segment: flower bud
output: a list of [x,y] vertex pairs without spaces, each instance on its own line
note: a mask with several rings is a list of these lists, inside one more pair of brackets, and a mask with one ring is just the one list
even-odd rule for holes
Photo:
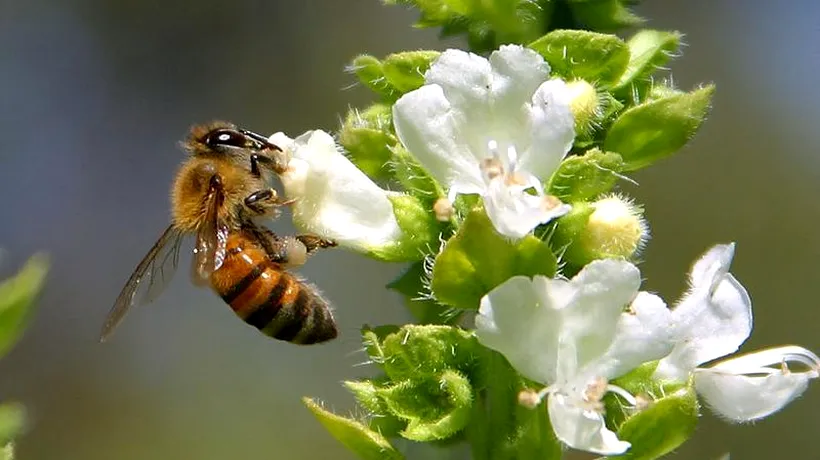
[[575,127],[576,131],[579,135],[589,133],[600,119],[602,114],[601,105],[601,101],[595,87],[587,81],[578,79],[567,83],[566,87],[569,104],[575,120]]
[[642,216],[642,209],[627,198],[616,195],[610,195],[591,203],[575,203],[571,212],[560,220],[552,242],[566,247],[564,258],[574,267],[582,267],[593,260],[606,258],[629,259],[636,255],[643,247],[648,237],[648,228]]
[[347,151],[351,160],[370,177],[376,179],[382,179],[389,176],[389,170],[388,165],[392,154],[391,149],[398,141],[392,133],[392,112],[389,106],[382,104],[375,104],[362,111],[355,109],[350,110],[341,129],[339,142]]

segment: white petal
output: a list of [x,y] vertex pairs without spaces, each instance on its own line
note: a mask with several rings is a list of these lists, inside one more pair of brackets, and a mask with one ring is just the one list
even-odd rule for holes
[[511,113],[517,113],[525,103],[529,102],[539,86],[546,80],[549,74],[549,66],[539,54],[533,50],[517,45],[504,45],[490,55],[489,62],[492,68],[492,76],[490,94],[492,110],[497,116],[501,117]]
[[563,365],[559,367],[567,372],[567,375],[557,375],[559,381],[567,381],[574,378],[574,374],[582,372],[584,366],[596,364],[612,345],[615,339],[621,314],[637,294],[640,283],[640,272],[635,266],[627,262],[618,260],[597,260],[588,264],[569,282],[558,280],[547,280],[546,300],[561,311],[560,342],[565,350],[575,350],[576,357],[560,356],[562,361],[574,361],[577,369],[572,370]]
[[515,276],[495,288],[482,298],[479,312],[475,320],[477,338],[482,344],[503,354],[514,368],[526,377],[539,382],[555,382],[555,373],[558,333],[560,322],[557,311],[541,303],[541,296],[538,291],[544,289],[545,278],[537,275],[534,280],[522,276]]
[[613,344],[599,362],[589,366],[585,371],[591,377],[596,376],[605,378],[609,380],[616,378],[632,370],[644,363],[662,358],[673,349],[672,333],[671,312],[660,297],[646,292],[640,292],[633,301],[628,312],[621,314]]
[[460,126],[463,122],[461,115],[454,111],[450,101],[445,98],[442,87],[435,85],[428,85],[403,95],[393,106],[393,120],[397,135],[406,149],[426,168],[434,178],[445,185],[448,189],[457,183],[464,189],[473,191],[463,191],[460,193],[476,193],[484,187],[484,181],[481,173],[479,160],[464,141]]
[[500,234],[513,238],[520,238],[531,232],[536,226],[546,223],[555,218],[562,216],[571,210],[570,205],[562,204],[556,207],[550,207],[550,203],[542,196],[532,195],[516,187],[507,187],[502,177],[491,180],[483,196],[485,208],[488,216],[495,228]]
[[440,55],[438,59],[434,62],[425,74],[425,85],[437,85],[441,87],[446,98],[455,106],[489,105],[488,97],[492,84],[493,77],[490,62],[486,59],[478,55],[460,50],[448,49]]
[[[723,361],[710,368],[696,370],[694,376],[696,390],[716,413],[731,420],[741,422],[759,419],[778,411],[805,391],[810,380],[820,376],[820,358],[810,351],[796,346],[785,346],[756,352]],[[773,368],[769,366],[784,366],[793,361],[809,366],[808,370],[794,371],[786,367]]]
[[683,380],[698,365],[735,352],[751,333],[752,327],[751,301],[745,289],[728,271],[732,259],[733,245],[727,245],[714,248],[705,254],[694,266],[690,277],[693,285],[690,291],[679,303],[672,313],[676,345],[670,355],[661,361],[658,368],[658,375],[662,377]]
[[568,91],[564,81],[556,79],[542,83],[535,93],[528,108],[530,123],[530,137],[529,148],[520,155],[519,162],[520,168],[533,174],[544,181],[549,179],[572,146],[575,137],[574,122],[574,117],[570,109]]
[[366,251],[396,241],[402,234],[395,217],[392,206],[385,191],[380,188],[343,155],[331,136],[323,131],[308,131],[290,143],[282,133],[271,136],[282,146],[287,146],[292,156],[288,171],[281,176],[286,198],[298,200],[291,205],[295,224],[303,230],[334,240],[339,244]]
[[549,395],[548,408],[550,421],[557,438],[562,442],[572,448],[604,455],[615,455],[623,453],[630,448],[631,444],[618,439],[616,434],[606,428],[602,415],[594,411],[586,410],[572,403],[571,399],[559,393]]
[[705,286],[710,285],[721,276],[728,273],[734,255],[735,243],[721,245],[717,245],[711,248],[694,263],[689,275],[691,286]]

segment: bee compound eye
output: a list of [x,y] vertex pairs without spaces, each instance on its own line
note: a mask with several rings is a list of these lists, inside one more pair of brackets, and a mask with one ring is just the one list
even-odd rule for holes
[[246,137],[239,132],[228,129],[220,129],[214,131],[207,136],[206,140],[206,144],[212,147],[220,146],[237,147],[245,147],[246,143]]

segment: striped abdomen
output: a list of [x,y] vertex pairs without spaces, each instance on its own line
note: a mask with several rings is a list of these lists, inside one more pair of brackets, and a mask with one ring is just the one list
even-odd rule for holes
[[211,275],[211,286],[231,307],[239,317],[265,334],[277,339],[299,344],[312,344],[331,340],[337,336],[336,325],[328,304],[314,289],[280,267],[269,259],[265,251],[245,233],[236,232],[230,235],[227,242],[227,254],[222,266]]

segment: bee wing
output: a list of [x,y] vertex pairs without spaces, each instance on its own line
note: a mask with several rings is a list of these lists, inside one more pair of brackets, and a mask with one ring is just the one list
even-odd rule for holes
[[[146,304],[156,299],[169,283],[178,265],[180,247],[183,234],[171,224],[163,233],[138,265],[128,280],[117,298],[104,323],[101,334],[100,341],[105,341],[122,321],[129,310],[135,303]],[[136,296],[139,290],[141,295]]]
[[206,214],[204,222],[197,231],[194,252],[195,256],[193,262],[193,279],[195,284],[207,284],[211,274],[222,266],[226,255],[226,248],[229,231],[229,226],[219,211],[224,202],[224,194],[220,181],[212,181],[206,201]]

